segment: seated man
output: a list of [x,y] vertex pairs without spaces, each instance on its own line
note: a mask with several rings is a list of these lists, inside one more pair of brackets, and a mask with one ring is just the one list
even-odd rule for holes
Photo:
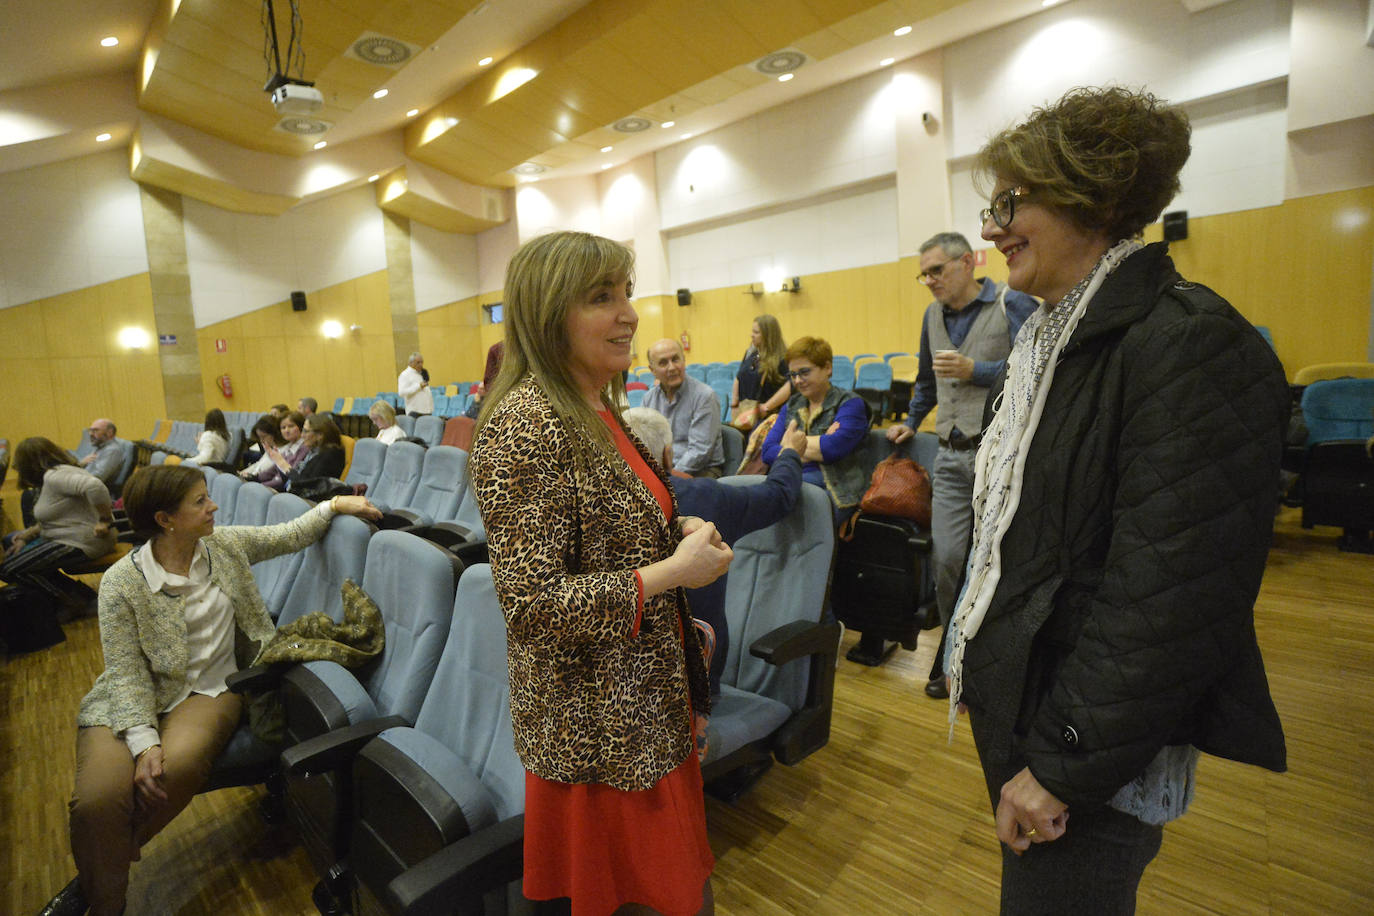
[[[316,399],[312,397],[303,397],[299,399],[297,409],[299,413],[306,417],[313,415],[318,411],[318,403]],[[281,407],[286,405],[277,405]]]
[[663,339],[651,345],[647,354],[650,369],[658,383],[646,393],[642,406],[656,410],[667,418],[672,429],[674,450],[679,472],[695,477],[719,477],[723,474],[724,453],[720,430],[722,411],[719,399],[708,385],[687,375],[684,351],[677,340]]
[[[727,545],[752,532],[769,526],[788,515],[797,503],[801,484],[801,467],[799,454],[806,446],[806,435],[790,424],[783,438],[782,448],[762,485],[743,487],[728,486],[706,478],[670,478],[682,516],[698,516],[714,524]],[[686,590],[690,610],[693,616],[711,625],[715,632],[716,644],[709,672],[711,695],[720,693],[720,680],[728,653],[729,633],[725,610],[727,573],[707,586]],[[625,420],[652,456],[660,457],[664,471],[672,471],[674,454],[671,428],[663,415],[645,406],[625,411]]]
[[95,450],[81,460],[82,467],[102,481],[109,488],[114,488],[124,463],[124,450],[118,446],[124,441],[117,439],[115,424],[110,419],[101,418],[92,421],[87,433]]

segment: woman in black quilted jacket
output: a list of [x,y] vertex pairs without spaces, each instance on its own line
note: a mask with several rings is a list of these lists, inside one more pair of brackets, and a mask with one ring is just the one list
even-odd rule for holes
[[1286,751],[1254,634],[1253,611],[1270,540],[1288,393],[1281,366],[1253,327],[1218,295],[1179,277],[1163,244],[1143,245],[1138,237],[1179,191],[1178,175],[1190,152],[1188,119],[1152,96],[1113,89],[1078,89],[990,140],[979,154],[979,172],[992,187],[982,232],[1007,258],[1010,286],[1045,300],[1020,332],[978,454],[974,536],[966,582],[950,627],[951,720],[960,701],[968,710],[1003,845],[1002,913],[1132,913],[1139,879],[1161,845],[1163,823],[1185,812],[1200,751],[1283,771]]

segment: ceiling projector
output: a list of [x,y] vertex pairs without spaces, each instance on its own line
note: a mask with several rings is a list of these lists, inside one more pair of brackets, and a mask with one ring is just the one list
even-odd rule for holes
[[278,114],[285,116],[301,116],[313,114],[323,107],[323,95],[320,90],[312,86],[293,83],[284,83],[271,90],[271,100]]

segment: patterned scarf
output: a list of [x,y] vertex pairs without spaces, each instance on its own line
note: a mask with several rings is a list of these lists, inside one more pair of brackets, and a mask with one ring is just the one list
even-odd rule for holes
[[951,678],[949,722],[951,738],[962,691],[962,669],[967,643],[975,637],[994,596],[1002,572],[1001,541],[1014,518],[1020,501],[1025,459],[1041,418],[1060,354],[1105,278],[1128,256],[1144,246],[1137,240],[1122,240],[1106,252],[1088,275],[1051,310],[1039,308],[1025,321],[1007,361],[1006,382],[994,416],[985,431],[977,454],[973,504],[974,526],[967,580],[952,619],[953,644],[945,667]]

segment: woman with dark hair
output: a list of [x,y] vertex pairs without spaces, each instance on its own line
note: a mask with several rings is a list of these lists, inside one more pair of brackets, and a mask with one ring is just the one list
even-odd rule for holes
[[0,578],[7,583],[24,583],[42,590],[59,605],[84,607],[94,595],[90,589],[60,573],[63,566],[98,558],[114,550],[116,540],[109,492],[104,483],[78,466],[67,451],[44,437],[32,437],[22,440],[15,449],[13,463],[20,489],[40,489],[34,508],[35,524],[7,538]]
[[862,397],[852,391],[835,387],[830,382],[833,369],[833,352],[827,340],[803,336],[786,349],[788,372],[793,392],[770,429],[761,450],[761,459],[771,467],[783,445],[784,431],[793,420],[807,436],[807,448],[802,454],[803,480],[826,489],[832,500],[837,528],[854,514],[868,484],[867,476],[857,453],[869,430],[868,408]]
[[1003,846],[1002,912],[1132,913],[1139,879],[1160,848],[1163,824],[1186,811],[1200,750],[1280,771],[1286,766],[1283,733],[1268,691],[1252,611],[1269,548],[1289,394],[1278,360],[1254,328],[1219,295],[1180,277],[1162,244],[1143,245],[1138,236],[1179,191],[1178,174],[1189,154],[1190,127],[1184,113],[1147,94],[1113,89],[1078,89],[990,140],[977,157],[977,173],[993,185],[982,232],[1007,258],[1010,287],[1044,299],[1018,336],[977,455],[973,539],[965,585],[950,625],[951,722],[961,701],[968,710]]
[[317,463],[317,469],[322,471],[337,464],[337,470],[332,473],[309,473],[308,477],[335,476],[341,473],[344,463],[338,428],[328,416],[313,414],[306,416],[298,412],[291,412],[280,422],[281,437],[287,442],[284,447],[265,446],[266,455],[272,466],[266,475],[260,478],[261,482],[276,490],[289,490],[292,479],[303,479],[299,473],[310,459],[318,455],[322,437],[308,434],[313,420],[316,430],[327,426],[333,430],[333,441],[337,447],[337,462],[332,452],[325,462]]
[[792,392],[789,380],[785,345],[779,323],[775,317],[765,313],[756,317],[751,325],[750,345],[741,361],[733,387],[731,400],[732,423],[747,431],[785,404]]
[[207,412],[204,422],[204,428],[197,441],[197,452],[191,460],[202,466],[226,461],[230,438],[223,412],[216,407]]
[[78,912],[83,896],[94,916],[112,916],[123,911],[130,864],[138,858],[140,848],[181,811],[203,784],[213,762],[239,723],[241,698],[225,689],[225,677],[252,661],[276,631],[250,572],[253,563],[307,547],[324,535],[335,512],[375,519],[381,514],[363,497],[338,497],[289,522],[277,526],[215,527],[216,505],[210,500],[203,475],[195,468],[163,465],[139,469],[124,486],[124,506],[135,532],[150,539],[106,571],[100,589],[99,616],[105,668],[81,704],[78,720],[76,782],[70,806],[71,844],[79,876],[50,906],[68,907],[54,912]]
[[510,260],[505,281],[506,345],[500,373],[479,417],[469,467],[486,528],[495,587],[506,618],[515,747],[527,771],[524,849],[524,892],[531,899],[571,898],[573,913],[610,913],[629,903],[676,915],[712,911],[709,876],[714,864],[706,833],[695,719],[710,708],[706,666],[682,588],[704,586],[724,573],[732,555],[710,524],[680,516],[665,473],[626,427],[619,408],[638,318],[631,302],[633,253],[621,244],[585,233],[557,232],[527,241]]
[[281,435],[281,421],[270,413],[261,416],[255,423],[252,430],[253,445],[246,451],[249,458],[255,449],[259,457],[239,471],[239,476],[246,480],[262,480],[264,476],[276,471],[275,465],[267,454],[265,446],[269,443],[280,449],[288,443]]

